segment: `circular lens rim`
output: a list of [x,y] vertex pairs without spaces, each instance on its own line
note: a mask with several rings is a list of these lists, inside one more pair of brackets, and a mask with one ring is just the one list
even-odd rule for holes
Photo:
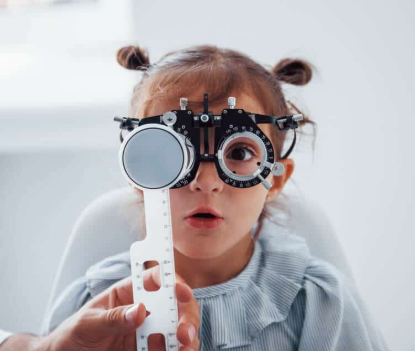
[[[121,169],[123,175],[133,187],[143,191],[148,190],[154,190],[170,188],[173,185],[182,179],[186,174],[186,170],[188,162],[188,157],[187,152],[185,152],[186,145],[181,137],[179,137],[179,134],[169,127],[159,124],[154,123],[150,123],[145,125],[137,127],[127,135],[127,136],[123,141],[120,147],[118,157],[119,161],[119,165]],[[128,174],[125,169],[124,162],[124,152],[129,140],[139,133],[147,129],[160,129],[165,131],[171,134],[178,142],[181,148],[182,153],[183,157],[183,161],[181,166],[181,170],[176,178],[168,184],[162,187],[154,188],[148,188],[136,183]]]
[[[255,179],[265,168],[265,162],[267,159],[267,150],[263,141],[256,133],[249,131],[237,131],[226,138],[219,147],[217,152],[218,156],[218,162],[221,169],[228,177],[236,181],[249,181]],[[225,163],[223,159],[224,151],[230,142],[240,137],[246,137],[252,140],[258,144],[261,150],[261,163],[256,171],[250,175],[238,175],[232,172],[227,168]]]

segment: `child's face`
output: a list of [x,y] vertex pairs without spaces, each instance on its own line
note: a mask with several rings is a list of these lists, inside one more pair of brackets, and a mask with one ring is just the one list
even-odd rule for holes
[[[181,254],[193,259],[205,259],[219,257],[245,239],[249,239],[249,235],[263,208],[267,195],[274,198],[278,195],[293,171],[293,160],[280,160],[287,167],[284,175],[280,177],[275,177],[271,174],[266,178],[274,185],[268,192],[262,184],[247,188],[241,189],[230,186],[224,183],[219,177],[214,162],[201,162],[198,171],[194,180],[184,187],[177,189],[170,189],[170,193],[174,246]],[[223,218],[219,226],[209,229],[201,229],[192,227],[185,218],[194,210],[200,206],[208,206],[214,209]],[[246,94],[234,92],[231,96],[236,97],[236,108],[241,108],[249,112],[265,114],[258,102]],[[160,102],[152,103],[147,112],[147,116],[152,116],[162,114],[173,109],[179,109],[179,97],[176,103],[166,103]],[[209,106],[209,110],[219,116],[224,108],[228,108],[227,100],[216,106]],[[214,139],[213,128],[209,128],[209,153],[214,154]],[[270,138],[270,128],[276,128],[268,124],[259,124],[260,129]],[[189,101],[203,101],[203,93],[188,97]],[[195,108],[188,106],[196,114],[204,108]],[[201,141],[203,146],[203,134],[201,129]]]

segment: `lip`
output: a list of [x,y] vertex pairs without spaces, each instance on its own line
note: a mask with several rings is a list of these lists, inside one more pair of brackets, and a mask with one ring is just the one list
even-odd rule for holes
[[202,218],[192,217],[188,217],[187,216],[186,221],[191,227],[198,229],[213,229],[217,227],[223,222],[223,218],[217,218],[219,217],[213,218]]
[[201,206],[197,208],[189,213],[185,218],[186,219],[187,219],[198,213],[209,213],[220,219],[224,219],[223,218],[214,208],[207,206]]
[[[219,212],[212,207],[208,206],[200,206],[194,210],[189,213],[185,219],[188,224],[192,227],[198,229],[212,229],[217,227],[223,222],[223,218]],[[191,217],[198,213],[209,213],[215,216],[215,218],[209,218]]]

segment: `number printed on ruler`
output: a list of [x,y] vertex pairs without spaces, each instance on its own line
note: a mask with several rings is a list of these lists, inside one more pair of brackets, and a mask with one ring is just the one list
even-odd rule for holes
[[[166,350],[173,351],[179,349],[179,343],[177,339],[178,315],[177,301],[175,291],[175,277],[174,250],[172,232],[169,190],[165,189],[159,190],[144,190],[144,201],[146,228],[146,238],[133,244],[130,250],[134,303],[143,302],[150,314],[136,331],[137,345],[137,350],[142,351],[148,350],[148,336],[152,334],[163,334],[166,342]],[[158,291],[145,291],[143,282],[144,262],[154,260],[159,262],[161,286]]]

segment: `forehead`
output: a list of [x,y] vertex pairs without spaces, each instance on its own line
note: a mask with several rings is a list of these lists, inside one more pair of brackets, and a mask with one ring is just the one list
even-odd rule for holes
[[[188,99],[188,104],[187,108],[192,110],[196,115],[203,110],[203,103],[204,93],[201,89],[198,93],[194,93],[190,96],[186,96],[168,97],[151,101],[148,106],[146,111],[147,116],[151,116],[161,114],[174,109],[180,109],[180,98],[184,97]],[[243,109],[248,112],[264,114],[264,110],[260,103],[255,98],[255,97],[241,91],[235,91],[230,94],[229,97],[236,97],[236,103],[235,108]],[[228,96],[220,101],[218,101],[213,104],[209,103],[209,110],[218,115],[221,114],[222,110],[228,107]]]

